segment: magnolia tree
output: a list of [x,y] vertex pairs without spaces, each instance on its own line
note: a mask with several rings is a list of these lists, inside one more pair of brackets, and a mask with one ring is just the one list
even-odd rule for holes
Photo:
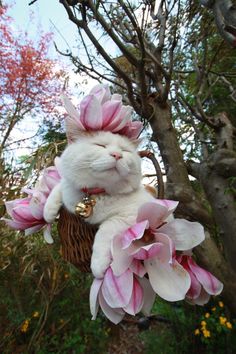
[[[20,33],[16,34],[12,29],[14,25],[12,18],[8,16],[6,7],[0,7],[0,15],[1,20],[0,29],[1,46],[0,51],[0,140],[1,186],[5,185],[5,190],[1,190],[2,194],[6,194],[11,185],[21,184],[21,175],[16,164],[15,151],[21,147],[30,145],[28,138],[31,134],[16,134],[16,128],[22,131],[31,128],[34,139],[34,148],[37,146],[39,125],[44,119],[51,120],[57,116],[56,108],[62,88],[62,81],[64,74],[62,70],[56,70],[56,66],[53,60],[48,59],[48,51],[52,38],[50,33],[40,34],[37,42],[31,41],[26,33]],[[25,118],[28,118],[27,123],[24,123]],[[14,178],[12,178],[12,173],[14,169]]]
[[200,0],[201,4],[209,8],[213,11],[215,19],[215,22],[220,34],[221,34],[224,39],[233,46],[235,47],[236,45],[236,11],[235,2],[233,5],[233,1],[229,0]]
[[[166,186],[165,197],[180,202],[176,214],[193,221],[198,221],[205,227],[207,240],[194,251],[200,262],[224,282],[224,296],[232,311],[236,312],[235,298],[236,288],[236,240],[234,236],[236,227],[235,187],[236,165],[236,154],[234,149],[235,117],[233,113],[236,99],[234,86],[235,82],[235,54],[217,33],[213,19],[208,9],[201,7],[199,1],[181,2],[176,0],[155,2],[150,1],[131,3],[127,1],[119,0],[111,3],[101,0],[74,1],[60,0],[69,18],[78,29],[80,44],[83,48],[82,53],[87,55],[87,60],[69,51],[63,54],[70,58],[78,71],[99,80],[106,80],[119,91],[126,94],[126,98],[144,123],[150,124],[152,131],[152,141],[157,143],[164,167],[163,172],[166,177]],[[194,182],[189,176],[195,177]],[[159,5],[154,8],[155,3]]]

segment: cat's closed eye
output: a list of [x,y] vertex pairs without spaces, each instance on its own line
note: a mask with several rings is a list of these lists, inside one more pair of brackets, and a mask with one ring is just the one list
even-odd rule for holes
[[97,143],[95,143],[96,146],[100,146],[101,147],[106,148],[106,145]]

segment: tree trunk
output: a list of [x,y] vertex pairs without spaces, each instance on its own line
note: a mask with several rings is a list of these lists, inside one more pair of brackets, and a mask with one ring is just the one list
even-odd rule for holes
[[150,122],[153,132],[153,140],[158,144],[165,168],[167,179],[165,196],[170,199],[174,199],[180,201],[179,208],[186,217],[192,220],[196,220],[211,229],[213,223],[212,219],[199,197],[192,188],[188,175],[188,173],[178,141],[176,132],[172,124],[171,117],[171,110],[169,104],[161,105],[152,102],[151,104],[154,110],[152,118]]
[[[162,156],[167,176],[167,180],[166,197],[181,201],[177,210],[177,214],[189,219],[199,221],[210,231],[214,230],[215,226],[214,220],[205,208],[200,197],[196,194],[191,185],[188,175],[187,168],[185,163],[177,140],[177,136],[171,122],[171,111],[169,105],[161,106],[152,102],[154,113],[150,123],[153,130],[153,140],[157,142]],[[221,251],[217,246],[213,238],[209,235],[205,241],[194,250],[200,263],[224,283],[223,297],[230,306],[231,311],[236,315],[236,274],[231,268],[224,258]],[[231,226],[230,220],[232,216],[230,213],[230,206],[233,201],[229,201],[230,195],[225,194],[225,187],[219,189],[217,193],[214,187],[215,183],[220,184],[219,176],[216,177],[212,171],[208,170],[209,167],[203,167],[201,182],[204,184],[207,197],[209,198],[209,202],[216,206],[217,213],[216,220],[220,219],[223,225],[227,218],[222,214],[222,210],[228,212],[227,221],[228,225],[224,226],[232,231],[228,236],[228,246],[232,242],[235,234],[236,226]],[[235,244],[232,248],[232,259],[235,252]],[[222,203],[219,202],[222,198]]]
[[[219,235],[223,242],[226,258],[235,273],[236,271],[236,208],[235,187],[230,186],[230,180],[234,177],[236,181],[236,175],[227,174],[227,165],[229,168],[229,173],[232,166],[236,166],[236,155],[233,151],[225,149],[220,149],[212,154],[208,160],[200,164],[199,171],[199,178],[212,209],[213,215],[217,223]],[[232,158],[234,162],[232,165]]]

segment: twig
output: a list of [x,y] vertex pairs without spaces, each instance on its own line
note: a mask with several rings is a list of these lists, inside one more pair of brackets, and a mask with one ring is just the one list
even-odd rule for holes
[[29,6],[32,5],[37,1],[39,0],[33,0],[29,3],[28,4]]

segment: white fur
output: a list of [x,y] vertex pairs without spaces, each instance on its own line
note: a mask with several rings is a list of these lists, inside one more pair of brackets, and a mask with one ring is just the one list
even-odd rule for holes
[[[110,249],[112,239],[118,234],[134,223],[137,215],[138,208],[144,203],[154,198],[141,186],[141,162],[136,150],[136,146],[125,137],[108,132],[97,132],[91,135],[83,136],[77,141],[68,146],[63,153],[61,159],[61,169],[62,179],[59,185],[54,188],[49,197],[45,206],[44,213],[45,220],[49,222],[54,222],[62,203],[70,212],[74,213],[77,203],[82,200],[84,195],[80,190],[85,187],[90,188],[104,188],[107,193],[94,196],[96,200],[96,204],[90,217],[85,220],[92,224],[100,224],[99,228],[95,236],[91,264],[91,268],[94,276],[99,278],[103,276],[111,260]],[[120,154],[121,158],[117,159],[112,155]]]

